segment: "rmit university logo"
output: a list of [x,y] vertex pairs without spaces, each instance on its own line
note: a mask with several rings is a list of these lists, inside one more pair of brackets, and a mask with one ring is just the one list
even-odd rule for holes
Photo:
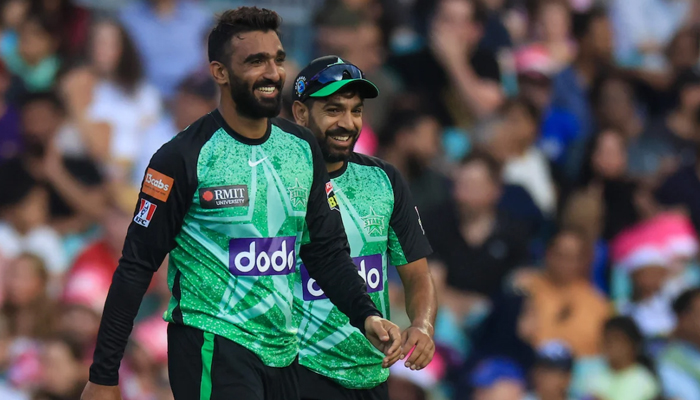
[[249,202],[248,193],[248,189],[246,185],[232,185],[230,186],[225,186],[205,188],[199,188],[199,194],[200,204],[202,208],[207,209],[248,206]]
[[[353,261],[358,268],[359,275],[365,280],[368,293],[372,293],[382,291],[384,286],[382,262],[382,256],[378,254],[358,257],[353,258]],[[313,278],[312,279],[303,263],[300,267],[302,279],[302,285],[303,297],[305,301],[310,301],[314,300],[327,299],[326,295]]]
[[290,236],[288,237],[260,238],[248,238],[232,239],[229,243],[229,270],[233,275],[242,276],[255,276],[286,275],[294,272],[296,264],[295,263],[296,257],[295,248],[296,236]]

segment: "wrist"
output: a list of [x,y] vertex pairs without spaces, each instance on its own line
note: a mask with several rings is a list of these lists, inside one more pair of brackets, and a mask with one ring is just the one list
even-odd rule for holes
[[434,328],[433,324],[427,321],[416,321],[411,324],[411,327],[419,329],[424,331],[432,338],[434,335]]

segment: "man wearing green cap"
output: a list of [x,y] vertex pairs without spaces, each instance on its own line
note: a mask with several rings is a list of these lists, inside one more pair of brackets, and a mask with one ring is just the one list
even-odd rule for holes
[[[416,370],[423,368],[431,361],[435,347],[432,339],[436,308],[436,293],[425,257],[432,251],[423,231],[419,215],[406,183],[394,167],[380,159],[356,153],[353,149],[362,129],[363,100],[378,97],[378,90],[357,67],[335,56],[326,56],[313,61],[295,78],[293,113],[296,123],[312,130],[320,145],[332,183],[327,189],[334,191],[350,246],[353,259],[366,283],[368,292],[379,309],[388,317],[389,305],[387,270],[389,264],[396,265],[405,289],[407,312],[413,324],[402,333],[402,359],[407,358],[404,366]],[[371,345],[332,304],[307,272],[303,264],[299,263],[300,274],[295,285],[295,313],[298,325],[301,399],[306,400],[337,399],[370,400],[388,400],[387,379],[390,371],[382,366],[382,354],[374,349]]]

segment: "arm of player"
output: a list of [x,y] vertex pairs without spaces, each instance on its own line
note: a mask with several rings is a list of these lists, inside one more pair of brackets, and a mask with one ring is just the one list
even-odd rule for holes
[[384,319],[367,293],[366,286],[351,258],[347,239],[341,217],[320,148],[313,138],[310,142],[313,154],[314,177],[309,197],[306,218],[310,242],[301,246],[300,255],[310,275],[317,283],[334,305],[350,319],[351,325],[359,329],[379,349],[386,355],[385,362],[387,366],[398,360],[400,348],[400,334],[397,326]]
[[158,268],[167,254],[175,245],[175,237],[179,233],[183,219],[190,205],[196,183],[196,176],[186,164],[183,156],[174,140],[163,146],[152,158],[145,176],[132,222],[129,226],[120,261],[115,273],[106,301],[89,376],[89,382],[83,394],[83,400],[110,398],[119,380],[118,371],[131,330],[142,300],[154,273]]
[[404,287],[408,315],[411,321],[412,325],[402,333],[402,358],[410,354],[409,358],[405,361],[405,366],[415,370],[424,368],[432,359],[435,348],[433,340],[434,329],[437,307],[437,296],[435,286],[430,273],[426,258],[432,251],[424,232],[418,211],[414,204],[408,185],[395,168],[387,164],[385,170],[391,182],[394,194],[394,207],[390,221],[388,249],[391,263],[396,266]]
[[414,370],[422,369],[431,361],[435,350],[435,346],[433,341],[434,329],[437,307],[437,296],[435,286],[425,257],[418,260],[397,268],[399,274],[404,287],[407,313],[411,321],[411,326],[402,333],[402,355],[410,355],[406,361],[405,366]]

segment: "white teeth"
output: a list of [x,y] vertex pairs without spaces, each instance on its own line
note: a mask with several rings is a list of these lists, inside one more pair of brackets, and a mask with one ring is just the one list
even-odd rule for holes
[[274,92],[276,88],[274,87],[260,87],[256,89],[264,93],[272,93]]
[[332,137],[334,140],[339,141],[345,142],[351,139],[349,138],[351,137],[344,136],[346,137]]

